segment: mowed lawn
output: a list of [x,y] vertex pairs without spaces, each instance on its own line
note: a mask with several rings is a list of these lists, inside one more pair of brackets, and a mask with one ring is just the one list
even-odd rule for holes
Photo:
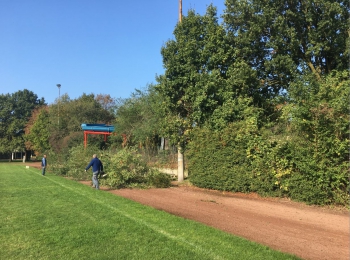
[[24,164],[0,163],[0,259],[65,259],[172,259],[197,260],[212,259],[298,259],[297,257],[281,253],[260,245],[201,224],[165,213],[109,193],[104,191],[100,191],[74,181],[50,174],[42,177],[39,170],[31,167],[27,169]]

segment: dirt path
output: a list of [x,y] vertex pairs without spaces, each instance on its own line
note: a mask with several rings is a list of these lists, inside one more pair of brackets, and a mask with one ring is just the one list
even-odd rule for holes
[[333,210],[309,206],[283,199],[264,199],[254,195],[250,195],[227,193],[206,190],[188,186],[175,186],[167,189],[150,189],[146,190],[130,189],[113,190],[112,193],[181,217],[194,220],[270,247],[277,250],[294,254],[304,259],[321,260],[350,260],[349,247],[350,243],[349,220],[349,212],[342,210]]
[[[165,189],[149,189],[145,190],[131,189],[110,190],[109,192],[175,215],[200,222],[227,232],[270,247],[276,250],[294,254],[304,259],[317,260],[350,260],[350,225],[349,210],[331,209],[309,206],[283,199],[262,198],[253,194],[242,194],[207,190],[189,186],[178,185],[174,183],[173,187]],[[81,182],[90,186],[91,181]]]

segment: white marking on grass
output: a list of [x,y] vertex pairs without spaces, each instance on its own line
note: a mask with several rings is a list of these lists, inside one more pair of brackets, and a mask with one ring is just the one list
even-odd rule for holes
[[[193,248],[200,252],[201,252],[213,258],[214,259],[224,259],[219,256],[215,254],[210,250],[208,250],[198,245],[187,240],[180,236],[171,234],[158,226],[147,222],[141,219],[135,217],[131,215],[117,209],[117,208],[112,206],[108,204],[103,203],[100,201],[94,198],[89,196],[88,198],[92,201],[108,208],[116,212],[137,223],[139,223],[145,226],[166,237],[172,240],[175,240],[175,242],[181,242],[186,246],[190,246],[190,248]],[[50,178],[46,179],[50,181],[77,194],[84,196],[84,192],[79,192],[79,191],[54,180]],[[39,175],[40,173],[41,172],[37,173]]]
[[139,223],[151,229],[160,234],[165,236],[170,239],[174,240],[177,242],[182,242],[185,246],[188,245],[196,249],[201,252],[206,253],[204,254],[209,255],[214,259],[222,259],[221,257],[216,255],[210,250],[206,250],[202,247],[194,243],[192,243],[180,236],[174,235],[164,230],[158,226],[153,224],[151,224],[141,219],[133,217],[133,216],[117,209],[117,208],[107,204],[104,204],[94,199],[93,200],[107,207],[124,216],[128,218],[137,223]]

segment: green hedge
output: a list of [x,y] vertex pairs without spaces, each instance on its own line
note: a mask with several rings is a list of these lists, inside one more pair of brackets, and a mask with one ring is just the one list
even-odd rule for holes
[[243,122],[233,123],[221,132],[214,132],[207,129],[197,129],[193,131],[193,138],[187,149],[189,176],[190,182],[199,187],[234,192],[256,192],[263,196],[289,197],[294,200],[312,204],[322,205],[329,204],[347,205],[349,200],[348,163],[344,161],[334,164],[334,158],[325,156],[315,156],[314,146],[301,136],[278,136],[268,131],[259,131],[253,119]]

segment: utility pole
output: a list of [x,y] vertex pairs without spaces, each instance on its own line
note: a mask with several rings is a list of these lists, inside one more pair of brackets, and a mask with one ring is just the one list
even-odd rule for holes
[[[179,142],[178,147],[178,168],[177,172],[178,178],[178,182],[182,182],[184,179],[184,156],[181,145]],[[179,23],[183,22],[182,21],[182,0],[179,0]],[[181,133],[178,134],[182,135],[183,134],[181,130]]]
[[182,18],[182,0],[179,0],[179,21],[181,24]]

